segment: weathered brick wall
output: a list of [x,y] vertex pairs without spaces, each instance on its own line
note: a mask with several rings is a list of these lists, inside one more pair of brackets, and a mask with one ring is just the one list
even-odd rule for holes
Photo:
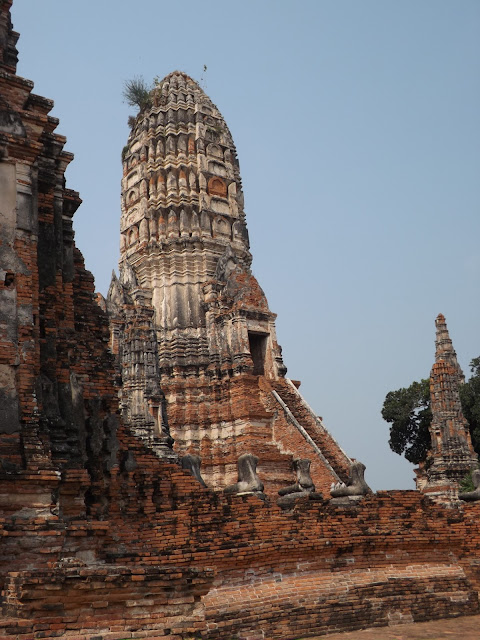
[[[308,409],[302,397],[285,378],[272,381],[263,379],[259,381],[263,392],[262,396],[264,404],[274,413],[273,430],[273,439],[282,450],[294,452],[295,457],[311,459],[311,476],[316,486],[316,490],[323,493],[325,497],[329,497],[331,484],[336,483],[340,480],[344,482],[348,480],[350,461],[340,448],[338,444],[325,429],[321,429]],[[305,430],[313,442],[322,453],[323,459],[319,457],[309,441],[303,436],[291,422],[284,410],[278,403],[271,391],[276,391],[295,419]]]
[[[4,590],[5,638],[14,636],[27,610],[32,625],[49,624],[46,637],[74,634],[78,638],[115,638],[107,634],[126,632],[137,638],[147,631],[157,638],[174,627],[178,636],[188,638],[194,631],[206,638],[243,637],[259,625],[267,637],[287,639],[333,629],[353,629],[370,624],[478,612],[480,580],[480,505],[466,505],[461,508],[443,508],[416,492],[381,492],[345,508],[326,501],[301,500],[293,511],[286,512],[253,496],[227,496],[209,491],[176,465],[163,463],[126,431],[120,430],[119,466],[112,469],[109,506],[102,521],[77,517],[70,520],[53,515],[49,519],[4,517],[1,563],[6,580]],[[189,583],[190,569],[196,569],[202,596],[195,611],[195,624],[162,625],[155,612],[157,602],[192,604]],[[162,584],[151,598],[148,577],[160,567],[172,569],[175,581]],[[116,608],[126,601],[143,601],[133,607]],[[127,586],[119,598],[119,581]],[[49,585],[44,597],[39,595],[43,585]],[[173,602],[171,589],[178,595],[178,602]],[[130,613],[138,614],[137,627]]]
[[[108,493],[109,470],[115,460],[118,407],[113,360],[107,349],[108,325],[105,315],[94,301],[93,276],[85,270],[82,257],[73,243],[72,218],[81,201],[77,193],[65,188],[64,173],[73,156],[64,150],[65,138],[55,132],[59,121],[49,115],[54,103],[32,93],[33,83],[16,75],[16,43],[18,36],[12,29],[9,12],[11,1],[3,1],[0,6],[0,186],[0,481],[0,512],[11,513],[30,508],[58,508],[69,513],[102,512]],[[70,477],[77,467],[77,491],[86,491],[86,497],[59,492],[54,471]],[[8,498],[11,488],[25,497],[21,506]],[[24,488],[35,476],[38,487],[32,490]]]
[[274,414],[263,405],[257,376],[246,374],[221,380],[211,380],[204,376],[182,380],[161,380],[168,402],[168,416],[172,434],[176,439],[175,450],[182,455],[188,452],[200,455],[202,462],[202,473],[207,485],[222,488],[237,481],[237,459],[244,453],[254,453],[259,459],[259,471],[262,475],[267,492],[273,496],[280,487],[292,483],[294,479],[291,469],[292,452],[280,450],[273,440],[272,425]]
[[[143,447],[130,443],[127,448],[134,455],[137,467],[130,472],[121,471],[112,482],[112,508],[118,513],[119,523],[117,541],[107,542],[104,551],[110,560],[117,557],[115,546],[124,534],[132,544],[131,553],[140,554],[146,549],[151,562],[189,564],[194,557],[196,566],[208,566],[213,556],[219,576],[225,573],[227,582],[232,582],[237,571],[241,581],[247,566],[259,576],[268,575],[273,567],[283,567],[284,571],[297,571],[299,567],[328,571],[384,565],[445,561],[446,556],[469,564],[469,557],[476,558],[479,550],[480,505],[473,504],[452,508],[441,507],[414,491],[392,491],[373,494],[353,506],[346,507],[332,504],[328,501],[301,499],[292,512],[284,512],[273,502],[263,502],[255,496],[227,496],[201,488],[195,480],[176,466],[158,462]],[[130,438],[122,433],[123,447]],[[125,562],[125,554],[119,553],[118,558]],[[154,549],[158,549],[158,559],[154,555]],[[128,521],[128,527],[119,525]]]
[[[188,569],[181,571],[169,568],[106,568],[101,565],[89,568],[79,563],[33,572],[17,572],[9,576],[4,592],[4,610],[6,618],[0,622],[0,629],[7,637],[30,638],[50,638],[66,634],[77,639],[94,637],[109,640],[132,637],[129,633],[139,631],[137,637],[167,636],[172,639],[188,636],[198,633],[204,625],[204,616],[200,598],[209,590],[213,572]],[[15,614],[13,618],[9,618],[9,613]]]
[[308,573],[257,584],[210,591],[204,600],[206,606],[205,635],[208,639],[233,637],[238,629],[238,619],[242,620],[242,637],[261,638],[264,629],[269,639],[302,638],[342,629],[384,625],[471,613],[478,605],[477,593],[473,591],[461,568],[442,565],[411,565],[405,568],[392,567],[354,571],[342,574]]
[[[290,384],[284,379],[274,381],[262,376],[244,374],[222,380],[211,380],[203,376],[183,380],[162,379],[162,386],[168,400],[168,413],[171,432],[176,439],[175,450],[181,454],[192,453],[201,456],[203,476],[208,485],[222,488],[237,481],[237,461],[239,456],[247,452],[252,453],[259,458],[258,469],[267,494],[274,499],[279,489],[292,484],[296,479],[292,470],[292,459],[305,458],[312,460],[311,474],[317,490],[328,496],[332,482],[346,481],[348,477],[349,460],[327,431],[320,429],[299,396],[290,388]],[[277,391],[295,417],[325,456],[326,462],[319,457],[313,447],[289,420],[282,407],[273,396],[272,391]]]

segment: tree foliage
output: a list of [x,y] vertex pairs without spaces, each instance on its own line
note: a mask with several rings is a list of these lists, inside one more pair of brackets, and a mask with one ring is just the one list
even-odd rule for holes
[[[389,444],[391,449],[411,462],[416,464],[425,459],[431,444],[429,429],[432,418],[430,406],[430,400],[429,379],[424,379],[419,382],[413,382],[409,387],[389,392],[385,399],[382,410],[382,417],[391,424]],[[460,387],[460,396],[463,413],[468,422],[473,445],[476,452],[480,456],[480,357],[473,359],[470,364],[472,375],[468,381]]]
[[147,84],[143,77],[139,76],[129,80],[125,81],[123,91],[123,96],[126,103],[130,106],[136,106],[141,110],[148,108],[152,105],[151,89]]
[[424,379],[419,382],[413,382],[409,387],[389,392],[385,399],[382,410],[382,418],[391,424],[389,445],[392,450],[399,455],[403,455],[411,462],[416,464],[425,458],[430,445],[429,427],[432,417],[430,406],[429,379]]
[[470,367],[472,374],[467,383],[460,388],[460,396],[463,414],[468,421],[473,445],[476,453],[480,456],[480,356],[471,360]]

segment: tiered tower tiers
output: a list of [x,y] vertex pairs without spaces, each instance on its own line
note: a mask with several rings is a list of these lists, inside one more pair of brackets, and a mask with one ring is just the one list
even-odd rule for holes
[[284,378],[286,371],[276,338],[275,321],[264,294],[250,270],[251,260],[238,161],[233,139],[223,117],[198,84],[182,72],[172,72],[150,94],[151,103],[137,115],[123,154],[120,278],[113,277],[107,301],[111,319],[113,352],[117,353],[122,377],[122,401],[125,420],[161,455],[171,456],[171,442],[159,382],[166,396],[171,434],[176,442],[175,452],[201,454],[204,476],[213,486],[222,486],[235,479],[237,457],[248,450],[260,457],[260,469],[275,483],[291,480],[291,457],[313,457],[312,472],[322,487],[345,476],[349,461],[305,403],[294,386]]
[[462,412],[458,386],[464,382],[464,376],[458,361],[448,331],[444,316],[440,313],[436,319],[436,345],[435,362],[431,370],[430,384],[431,407],[433,416],[430,428],[431,446],[426,465],[421,465],[418,474],[417,486],[433,497],[446,501],[457,498],[459,483],[469,471],[477,466],[478,461],[472,445],[468,424]]

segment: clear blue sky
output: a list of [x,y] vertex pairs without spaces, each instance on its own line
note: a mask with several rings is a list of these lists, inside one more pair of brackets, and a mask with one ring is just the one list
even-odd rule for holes
[[172,2],[157,0],[116,1],[14,0],[13,27],[19,32],[19,74],[35,81],[35,92],[55,100],[54,115],[60,118],[59,132],[67,136],[67,149],[76,155],[67,173],[67,186],[79,191],[84,202],[75,217],[76,241],[96,279],[97,289],[105,294],[119,255],[121,152],[128,135],[127,119],[132,110],[121,102],[123,81],[139,74],[149,81],[179,68],[200,81],[232,130],[240,160],[255,273],[277,317],[277,331],[290,377],[302,380],[302,393],[346,451],[367,465],[366,478],[374,488],[413,488],[413,467],[388,449],[388,426],[379,416],[385,393],[428,375],[434,358],[434,318],[444,312],[460,362],[467,373],[470,359],[480,354],[480,126],[480,3],[476,0],[291,0],[194,1]]

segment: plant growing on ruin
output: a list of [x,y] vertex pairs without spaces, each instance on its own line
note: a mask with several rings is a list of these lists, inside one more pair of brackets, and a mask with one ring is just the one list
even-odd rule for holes
[[460,387],[460,398],[462,406],[462,410],[465,417],[469,424],[472,441],[476,453],[480,456],[480,357],[476,357],[470,363],[470,367],[472,374],[468,382]]
[[476,488],[473,482],[472,471],[474,470],[470,470],[464,477],[459,484],[459,492],[461,493],[465,493],[474,491]]
[[159,92],[161,92],[162,88],[163,88],[164,82],[163,80],[158,77],[160,76],[155,76],[153,81],[154,89],[155,90]]
[[125,102],[130,106],[137,106],[142,111],[152,106],[151,89],[141,75],[130,80],[125,81],[123,91],[123,97]]

